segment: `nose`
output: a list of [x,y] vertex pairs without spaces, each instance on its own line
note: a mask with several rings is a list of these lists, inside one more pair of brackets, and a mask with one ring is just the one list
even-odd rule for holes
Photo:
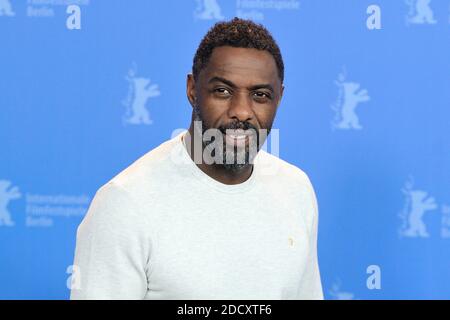
[[252,102],[249,96],[243,93],[235,94],[231,100],[228,110],[228,116],[233,119],[237,119],[238,121],[243,122],[249,121],[253,118]]

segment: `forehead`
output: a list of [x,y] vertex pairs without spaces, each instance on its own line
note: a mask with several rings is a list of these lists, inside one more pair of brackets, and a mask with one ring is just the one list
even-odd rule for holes
[[274,58],[270,53],[264,50],[259,50],[252,48],[237,48],[229,46],[222,46],[214,49],[207,65],[202,72],[207,80],[212,77],[217,76],[223,77],[238,84],[247,84],[251,82],[273,83],[274,84],[279,81],[278,72]]

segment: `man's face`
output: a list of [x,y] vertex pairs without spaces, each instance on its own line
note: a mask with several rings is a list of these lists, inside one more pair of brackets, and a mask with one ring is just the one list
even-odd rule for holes
[[[224,160],[231,153],[236,156],[240,153],[245,153],[245,164],[231,163],[225,164],[226,169],[237,170],[250,163],[252,157],[249,153],[249,143],[257,143],[258,150],[264,142],[265,136],[259,134],[259,130],[266,129],[268,134],[272,126],[278,105],[281,99],[284,89],[280,79],[274,58],[269,52],[255,49],[222,46],[214,49],[207,65],[198,75],[197,81],[194,81],[192,74],[188,76],[187,93],[190,102],[193,107],[193,121],[202,121],[202,133],[211,128],[219,129],[223,134],[223,154]],[[248,133],[244,139],[240,139],[244,133]],[[250,133],[256,132],[256,136]]]

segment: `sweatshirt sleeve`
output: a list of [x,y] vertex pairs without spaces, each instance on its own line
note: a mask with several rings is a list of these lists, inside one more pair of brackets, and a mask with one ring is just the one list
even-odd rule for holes
[[77,286],[73,280],[70,299],[74,300],[81,299],[143,299],[147,291],[147,277],[146,268],[150,249],[142,217],[135,209],[129,196],[126,191],[115,183],[109,182],[97,191],[86,215],[77,230],[77,234],[74,265],[77,271]]
[[317,249],[318,225],[318,208],[317,199],[311,183],[308,177],[306,177],[313,209],[312,211],[313,215],[310,231],[310,249],[305,269],[302,277],[300,280],[300,284],[298,294],[298,299],[307,300],[324,300],[320,274],[318,262]]

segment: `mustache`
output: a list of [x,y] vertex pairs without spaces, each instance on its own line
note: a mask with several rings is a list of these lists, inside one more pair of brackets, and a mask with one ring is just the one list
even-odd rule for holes
[[218,127],[219,130],[224,134],[225,134],[227,129],[235,130],[239,129],[244,130],[252,129],[256,131],[258,134],[258,129],[253,125],[251,123],[247,122],[234,121],[226,125],[222,125]]

